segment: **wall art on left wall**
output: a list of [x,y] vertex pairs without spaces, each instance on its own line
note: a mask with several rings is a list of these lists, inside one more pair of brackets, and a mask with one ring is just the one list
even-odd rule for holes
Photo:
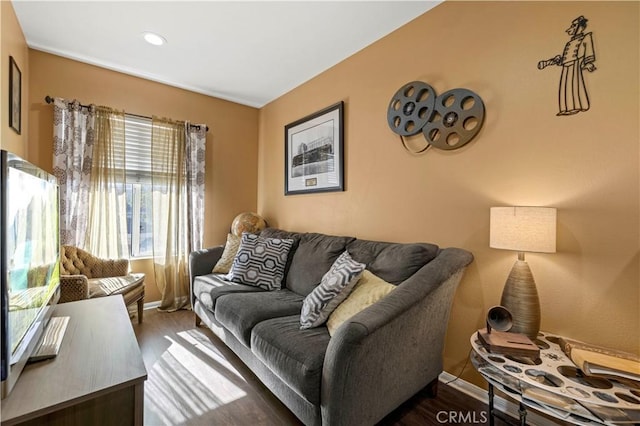
[[10,57],[9,82],[9,126],[19,134],[21,134],[21,72],[14,59],[11,55]]

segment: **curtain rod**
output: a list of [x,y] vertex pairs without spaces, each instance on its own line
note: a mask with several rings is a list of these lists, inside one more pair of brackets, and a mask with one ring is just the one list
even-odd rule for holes
[[[148,119],[152,120],[152,117],[141,115],[129,113],[125,113],[125,114],[136,117]],[[44,97],[47,104],[51,104],[54,102],[54,98],[52,98],[52,97],[48,95]],[[91,107],[89,105],[79,104],[81,108],[87,108]],[[201,126],[196,124],[192,124],[193,128],[194,127],[200,128]],[[208,132],[209,129],[207,125],[205,125],[205,130]]]

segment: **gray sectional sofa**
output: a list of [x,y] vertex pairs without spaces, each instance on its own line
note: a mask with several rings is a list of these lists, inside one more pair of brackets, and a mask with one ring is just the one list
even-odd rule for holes
[[[225,280],[225,275],[210,273],[225,248],[221,246],[190,253],[191,297],[197,325],[204,322],[302,422],[308,425],[373,425],[420,390],[429,386],[435,395],[438,377],[442,370],[442,355],[449,314],[454,293],[467,265],[474,259],[470,252],[456,248],[439,248],[431,243],[399,244],[312,233],[299,233],[267,228],[261,232],[261,237],[293,239],[295,243],[289,252],[281,290],[270,291]],[[304,299],[320,282],[335,260],[345,250],[374,274],[397,287],[382,299],[347,320],[330,336],[326,326],[300,330],[300,314]]]

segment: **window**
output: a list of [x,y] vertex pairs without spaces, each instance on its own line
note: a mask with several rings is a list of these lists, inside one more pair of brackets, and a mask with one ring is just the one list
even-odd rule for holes
[[151,119],[125,114],[125,185],[127,205],[127,231],[130,256],[134,258],[139,257],[149,257],[153,256],[152,235],[152,192],[151,169]]

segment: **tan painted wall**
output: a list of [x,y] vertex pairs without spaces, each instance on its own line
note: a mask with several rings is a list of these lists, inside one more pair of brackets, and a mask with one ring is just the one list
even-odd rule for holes
[[[29,50],[29,63],[32,71],[29,79],[30,93],[28,100],[30,121],[29,157],[34,163],[47,170],[52,169],[53,106],[45,103],[45,95],[74,99],[86,104],[92,103],[122,109],[126,112],[149,116],[154,115],[208,124],[206,155],[205,212],[204,246],[224,244],[232,219],[241,211],[255,211],[257,195],[257,166],[258,110],[253,108],[138,78],[34,50]],[[132,268],[146,273],[146,301],[159,300],[159,293],[154,283],[151,260],[132,262]]]
[[[27,105],[26,101],[29,95],[29,76],[28,47],[12,5],[10,1],[0,1],[0,118],[0,148],[8,150],[25,158],[27,154],[28,128]],[[9,73],[10,55],[14,58],[22,74],[22,100],[21,109],[22,115],[21,134],[16,133],[9,125]]]
[[[362,238],[404,242],[423,241],[469,249],[476,256],[456,294],[446,341],[445,370],[457,375],[468,356],[470,335],[483,324],[487,308],[499,303],[501,290],[517,254],[489,248],[489,207],[505,205],[534,205],[558,207],[557,254],[530,254],[526,256],[536,279],[542,306],[542,329],[640,354],[640,280],[639,73],[639,2],[447,2],[264,107],[260,112],[258,210],[270,223],[283,229],[353,235]],[[462,149],[447,152],[431,149],[422,155],[410,155],[386,124],[386,110],[392,95],[403,85],[416,79],[430,83],[438,93],[460,86],[477,92],[486,104],[486,120],[478,137]],[[284,197],[284,125],[340,100],[345,101],[346,192]],[[568,38],[564,31],[573,19],[582,14],[589,19],[588,30],[594,34],[598,70],[585,76],[592,106],[588,112],[566,117],[556,117],[559,67],[538,71],[536,62],[560,54]],[[480,377],[468,366],[463,377],[481,385]]]

